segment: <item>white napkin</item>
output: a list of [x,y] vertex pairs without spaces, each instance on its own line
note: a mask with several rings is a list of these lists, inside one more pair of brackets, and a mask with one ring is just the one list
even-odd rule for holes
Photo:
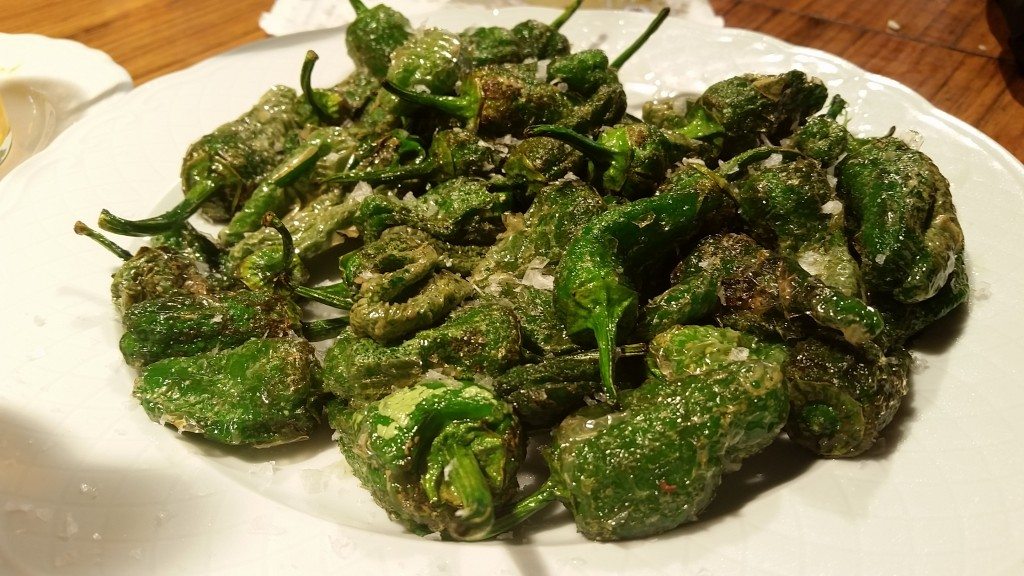
[[[355,16],[347,0],[275,0],[270,11],[262,14],[259,21],[261,28],[270,35],[276,36],[305,31],[336,27],[347,23]],[[387,5],[404,14],[415,24],[421,21],[428,15],[446,6],[503,6],[528,4],[517,0],[485,0],[467,1],[445,0],[386,0]],[[672,16],[711,26],[723,26],[723,20],[714,13],[707,0],[668,0],[662,3],[672,9]],[[606,8],[630,9],[632,3],[620,0],[603,0]],[[585,8],[594,7],[589,3]],[[373,5],[374,1],[370,0],[368,4]]]

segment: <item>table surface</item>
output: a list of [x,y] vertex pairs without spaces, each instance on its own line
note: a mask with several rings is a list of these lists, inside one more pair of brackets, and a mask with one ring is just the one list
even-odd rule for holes
[[[871,0],[845,1],[825,0],[709,0],[714,11],[723,17],[727,26],[755,30],[793,43],[834,53],[867,70],[898,80],[930,100],[935,106],[971,124],[1000,143],[1020,160],[1024,160],[1024,78],[1017,70],[1007,43],[1009,34],[1005,18],[994,1],[962,0]],[[273,0],[233,0],[226,2],[147,0],[4,0],[5,8],[0,11],[0,31],[11,33],[33,33],[69,38],[104,51],[128,70],[138,85],[237,46],[267,37],[258,25],[259,14],[270,9]],[[584,7],[609,5],[605,0],[586,0]],[[636,3],[657,5],[653,0],[642,0]]]

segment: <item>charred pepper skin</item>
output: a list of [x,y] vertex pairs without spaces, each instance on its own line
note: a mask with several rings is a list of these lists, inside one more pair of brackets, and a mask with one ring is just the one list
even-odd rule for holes
[[837,192],[847,207],[849,233],[860,258],[862,271],[869,294],[888,294],[904,304],[929,299],[945,284],[955,264],[955,257],[963,248],[963,234],[956,215],[948,182],[929,157],[897,138],[885,137],[852,141],[847,154],[836,166]]
[[215,290],[216,286],[200,269],[200,265],[210,265],[205,260],[197,260],[191,245],[183,238],[170,240],[163,245],[143,246],[133,255],[83,223],[76,222],[74,228],[76,233],[93,239],[123,260],[123,264],[112,274],[111,297],[115,307],[121,316],[132,305],[154,298],[177,294],[206,294]]
[[[711,500],[723,474],[736,468],[743,459],[771,444],[785,422],[788,404],[777,346],[761,352],[753,342],[755,352],[742,359],[730,333],[716,329],[710,334],[719,357],[695,374],[685,373],[668,380],[652,378],[638,388],[623,395],[621,412],[606,405],[588,407],[567,418],[554,430],[552,444],[545,456],[552,474],[546,483],[495,522],[487,537],[506,531],[555,499],[562,501],[573,514],[578,530],[587,538],[606,541],[639,538],[658,534],[694,520]],[[681,354],[690,355],[690,347],[682,346]],[[684,365],[690,363],[683,357],[673,363]],[[697,328],[705,338],[708,330]]]
[[562,92],[555,87],[523,72],[516,67],[507,66],[487,66],[471,71],[461,80],[460,96],[447,96],[442,94],[417,92],[391,82],[384,82],[383,88],[411,106],[424,106],[454,117],[462,121],[466,129],[485,137],[499,137],[509,134],[520,139],[531,125],[554,123],[564,117],[571,107],[571,103]]
[[849,347],[813,339],[797,342],[793,347],[784,369],[791,405],[786,431],[793,441],[819,456],[833,458],[846,458],[858,456],[873,446],[886,426],[891,422],[908,390],[911,357],[905,349],[896,348],[887,356],[871,358]]
[[426,159],[415,163],[382,170],[347,170],[340,173],[325,176],[319,180],[326,183],[349,183],[366,182],[372,185],[393,184],[414,180],[435,184],[444,182],[457,177],[486,177],[504,162],[504,154],[500,148],[461,128],[453,128],[436,133],[432,139]]
[[330,420],[338,432],[338,442],[355,475],[393,519],[417,534],[440,532],[459,538],[471,538],[491,528],[495,509],[509,499],[517,488],[516,471],[524,455],[524,444],[519,424],[510,407],[485,388],[468,382],[425,379],[410,387],[397,390],[380,400],[356,410],[338,410]]
[[195,433],[219,443],[263,447],[306,439],[318,427],[321,408],[318,364],[312,346],[304,340],[293,338],[252,339],[235,348],[192,356],[163,359],[144,368],[136,382],[133,393],[153,420],[170,424],[180,431]]
[[729,233],[709,236],[701,240],[675,273],[679,283],[645,305],[640,334],[650,336],[672,325],[707,321],[712,318],[719,324],[767,338],[794,340],[819,332],[844,339],[854,345],[867,346],[882,333],[885,323],[879,311],[858,298],[844,295],[812,277],[798,265],[763,248],[747,235]]
[[234,347],[256,337],[274,338],[298,335],[301,331],[301,309],[286,296],[268,291],[252,291],[245,289],[209,295],[184,294],[146,300],[128,307],[121,319],[125,332],[120,341],[120,348],[127,364],[138,368],[165,358],[187,356],[214,350]]

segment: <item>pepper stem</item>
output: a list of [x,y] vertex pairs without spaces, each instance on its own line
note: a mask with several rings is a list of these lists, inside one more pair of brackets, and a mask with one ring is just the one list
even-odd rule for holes
[[187,192],[183,200],[173,208],[162,214],[154,217],[137,220],[127,220],[114,215],[104,208],[101,212],[98,222],[99,226],[103,229],[116,234],[128,236],[152,236],[170,231],[177,227],[198,210],[200,206],[216,192],[220,189],[215,183],[207,181],[202,181]]
[[366,182],[374,186],[382,184],[392,184],[429,176],[439,167],[435,161],[426,161],[415,165],[386,170],[348,171],[322,178],[322,182],[329,183],[343,183],[352,184],[360,182]]
[[660,27],[669,15],[670,11],[669,7],[664,7],[658,13],[642,34],[628,47],[610,64],[610,68],[617,70],[621,68],[647,41]]
[[436,95],[424,92],[416,92],[399,87],[386,79],[382,84],[383,88],[403,101],[431,108],[468,122],[475,117],[479,104],[478,99],[459,96]]
[[129,251],[116,244],[108,238],[100,234],[80,221],[76,221],[74,225],[74,230],[76,234],[85,236],[92,239],[118,257],[126,261],[130,259],[132,255]]
[[367,6],[365,4],[362,0],[349,0],[350,4],[355,12],[357,17],[368,10]]
[[462,506],[456,513],[447,530],[452,537],[461,540],[476,540],[490,532],[494,522],[494,505],[489,484],[472,450],[468,446],[456,445],[449,448],[451,458],[445,473],[449,486],[462,502]]
[[573,0],[559,16],[550,23],[549,27],[553,30],[559,30],[571,17],[579,8],[584,0]]
[[748,150],[739,154],[728,161],[720,165],[716,171],[723,177],[730,181],[734,181],[743,175],[746,168],[752,164],[766,159],[775,154],[779,154],[785,159],[793,159],[803,155],[799,152],[793,149],[771,146],[766,146]]
[[311,342],[317,342],[326,340],[337,337],[349,324],[348,316],[340,317],[302,322],[302,334],[305,339]]
[[262,223],[264,227],[271,227],[278,231],[282,239],[282,267],[278,277],[279,281],[286,285],[291,285],[291,269],[295,254],[293,239],[290,232],[279,218],[271,212],[268,212],[264,215]]
[[590,138],[564,127],[553,125],[538,125],[530,127],[527,131],[526,136],[545,136],[566,143],[596,162],[611,163],[616,157],[618,153],[612,149],[596,142]]
[[353,290],[349,285],[343,282],[324,286],[313,287],[301,285],[293,286],[293,291],[296,295],[336,308],[343,310],[349,310],[352,306],[357,295],[357,291]]
[[832,99],[825,115],[835,121],[845,108],[847,102],[839,94],[835,94]]
[[558,499],[558,493],[550,479],[542,485],[537,491],[516,503],[508,513],[495,519],[489,530],[475,538],[466,538],[463,540],[482,540],[489,539],[511,530]]
[[334,119],[328,110],[324,109],[321,104],[315,96],[315,92],[312,86],[311,76],[315,64],[319,58],[318,54],[312,50],[308,50],[305,56],[301,70],[300,77],[300,85],[305,99],[310,106],[320,122],[327,124],[332,123]]

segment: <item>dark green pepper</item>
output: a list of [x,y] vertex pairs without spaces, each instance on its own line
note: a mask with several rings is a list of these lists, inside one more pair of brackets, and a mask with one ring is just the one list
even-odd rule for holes
[[[727,333],[711,336],[717,359],[696,374],[682,374],[665,381],[655,377],[623,396],[621,412],[604,405],[588,407],[567,418],[554,430],[552,444],[545,454],[552,475],[535,493],[518,502],[509,513],[497,519],[483,538],[502,533],[555,500],[561,500],[573,514],[579,532],[594,540],[617,540],[652,536],[693,520],[711,500],[723,474],[738,467],[741,461],[771,443],[785,422],[788,406],[777,346],[759,350],[756,342],[743,342],[750,347],[735,345],[736,338]],[[681,346],[683,356],[693,353],[689,346]],[[702,338],[709,334],[701,328]]]
[[258,183],[272,172],[288,152],[283,145],[289,134],[300,129],[313,118],[311,108],[290,88],[278,86],[266,92],[255,106],[238,118],[219,127],[191,145],[186,153],[181,170],[182,187],[185,197],[176,207],[161,215],[141,220],[131,221],[120,218],[105,210],[100,213],[99,224],[101,228],[119,234],[133,236],[149,236],[173,229],[201,208],[208,217],[217,222],[225,222],[249,196]]
[[360,0],[349,0],[356,14],[356,18],[347,28],[345,41],[348,53],[357,68],[365,68],[374,76],[382,78],[387,74],[391,61],[392,53],[408,40],[412,33],[412,25],[405,16],[383,4],[369,8]]
[[596,141],[566,128],[553,125],[538,125],[530,129],[530,136],[545,136],[559,140],[574,147],[590,159],[592,168],[592,178],[600,189],[610,194],[620,195],[628,199],[634,199],[650,195],[664,179],[669,169],[686,157],[694,155],[696,150],[684,142],[668,137],[663,130],[646,123],[633,123],[615,126],[602,132]]
[[325,388],[347,402],[357,406],[375,400],[395,389],[406,386],[427,371],[433,369],[458,378],[472,378],[478,376],[495,377],[522,360],[522,343],[519,320],[510,307],[498,302],[483,301],[466,305],[456,310],[439,326],[419,331],[401,343],[388,346],[360,336],[349,329],[325,354]]
[[521,138],[529,126],[556,122],[566,114],[572,105],[562,92],[555,87],[511,66],[487,66],[471,71],[461,80],[460,96],[449,96],[411,90],[389,82],[383,84],[384,89],[410,104],[434,109],[463,121],[467,130],[486,136],[500,137],[507,134]]
[[251,339],[238,347],[191,356],[164,359],[145,367],[135,384],[133,393],[153,420],[171,425],[181,432],[195,433],[220,443],[236,445],[270,446],[308,438],[318,426],[321,406],[319,382],[319,367],[312,345],[303,340],[294,338]]
[[779,75],[745,74],[717,82],[708,87],[700,97],[692,101],[683,97],[645,103],[643,116],[646,121],[693,139],[703,140],[712,145],[715,157],[726,159],[758,145],[764,136],[776,142],[791,133],[793,128],[824,105],[828,90],[820,80],[808,77],[804,72],[793,70]]
[[149,299],[132,305],[125,310],[122,320],[125,332],[120,341],[120,349],[128,365],[138,367],[169,357],[188,356],[213,350],[230,348],[256,337],[274,338],[297,335],[301,330],[301,310],[287,297],[267,290],[257,291],[242,289],[209,295],[199,294],[181,294]]
[[510,204],[509,193],[490,190],[486,181],[478,178],[459,177],[438,184],[418,198],[399,198],[377,194],[367,197],[360,208],[357,223],[366,237],[375,238],[388,228],[398,225],[403,225],[420,229],[441,240],[460,244],[491,245],[503,229],[502,216]]
[[796,339],[804,338],[822,327],[842,333],[844,339],[855,345],[864,345],[881,333],[885,324],[879,312],[858,298],[847,296],[815,279],[795,263],[761,247],[749,237],[741,234],[721,234],[705,237],[681,264],[675,273],[679,283],[648,302],[644,309],[641,334],[650,336],[674,324],[686,324],[705,321],[712,317],[720,324],[769,338]]
[[473,27],[461,33],[459,37],[464,46],[465,58],[465,65],[471,69],[487,65],[523,62],[528,59],[546,59],[568,51],[568,41],[557,31],[576,12],[583,0],[573,0],[555,20],[548,24],[532,20],[520,23],[510,29],[495,26],[487,27]]
[[124,261],[112,277],[111,296],[115,307],[121,315],[131,306],[151,299],[180,294],[204,295],[214,290],[207,278],[199,269],[200,261],[171,247],[157,247],[143,246],[133,255],[81,222],[75,222],[74,229],[77,234],[89,237]]
[[791,401],[791,410],[786,429],[791,440],[819,455],[827,457],[853,457],[865,452],[876,442],[882,430],[891,422],[908,390],[908,381],[911,363],[910,355],[902,348],[895,348],[890,356],[866,357],[859,351],[841,344],[811,339],[799,342],[794,345],[784,369],[785,378]]
[[850,296],[859,296],[861,292],[859,267],[849,251],[844,233],[843,206],[834,193],[827,174],[817,161],[807,158],[799,159],[754,169],[732,189],[741,215],[749,226],[753,235],[765,245],[772,246],[783,256],[796,260],[803,268],[826,284]]
[[891,294],[896,300],[906,303],[918,302],[930,298],[945,284],[955,264],[955,257],[963,249],[963,234],[958,221],[948,182],[928,156],[891,136],[861,139],[850,142],[847,155],[836,165],[837,193],[845,202],[853,245],[859,256],[865,284],[870,294]]
[[390,517],[416,533],[442,532],[457,538],[474,538],[491,528],[495,509],[509,499],[517,488],[516,472],[524,454],[524,444],[519,424],[510,407],[485,388],[471,383],[447,380],[425,379],[410,387],[397,390],[380,400],[357,410],[337,410],[330,420],[337,430],[339,445],[354,473]]
[[594,334],[601,354],[602,380],[607,401],[615,405],[617,396],[611,371],[613,350],[620,330],[627,331],[632,328],[638,311],[639,297],[631,279],[645,263],[698,233],[706,224],[720,219],[735,208],[725,191],[726,183],[720,176],[701,166],[691,164],[683,167],[659,194],[609,209],[589,223],[570,242],[555,272],[554,303],[571,335]]

